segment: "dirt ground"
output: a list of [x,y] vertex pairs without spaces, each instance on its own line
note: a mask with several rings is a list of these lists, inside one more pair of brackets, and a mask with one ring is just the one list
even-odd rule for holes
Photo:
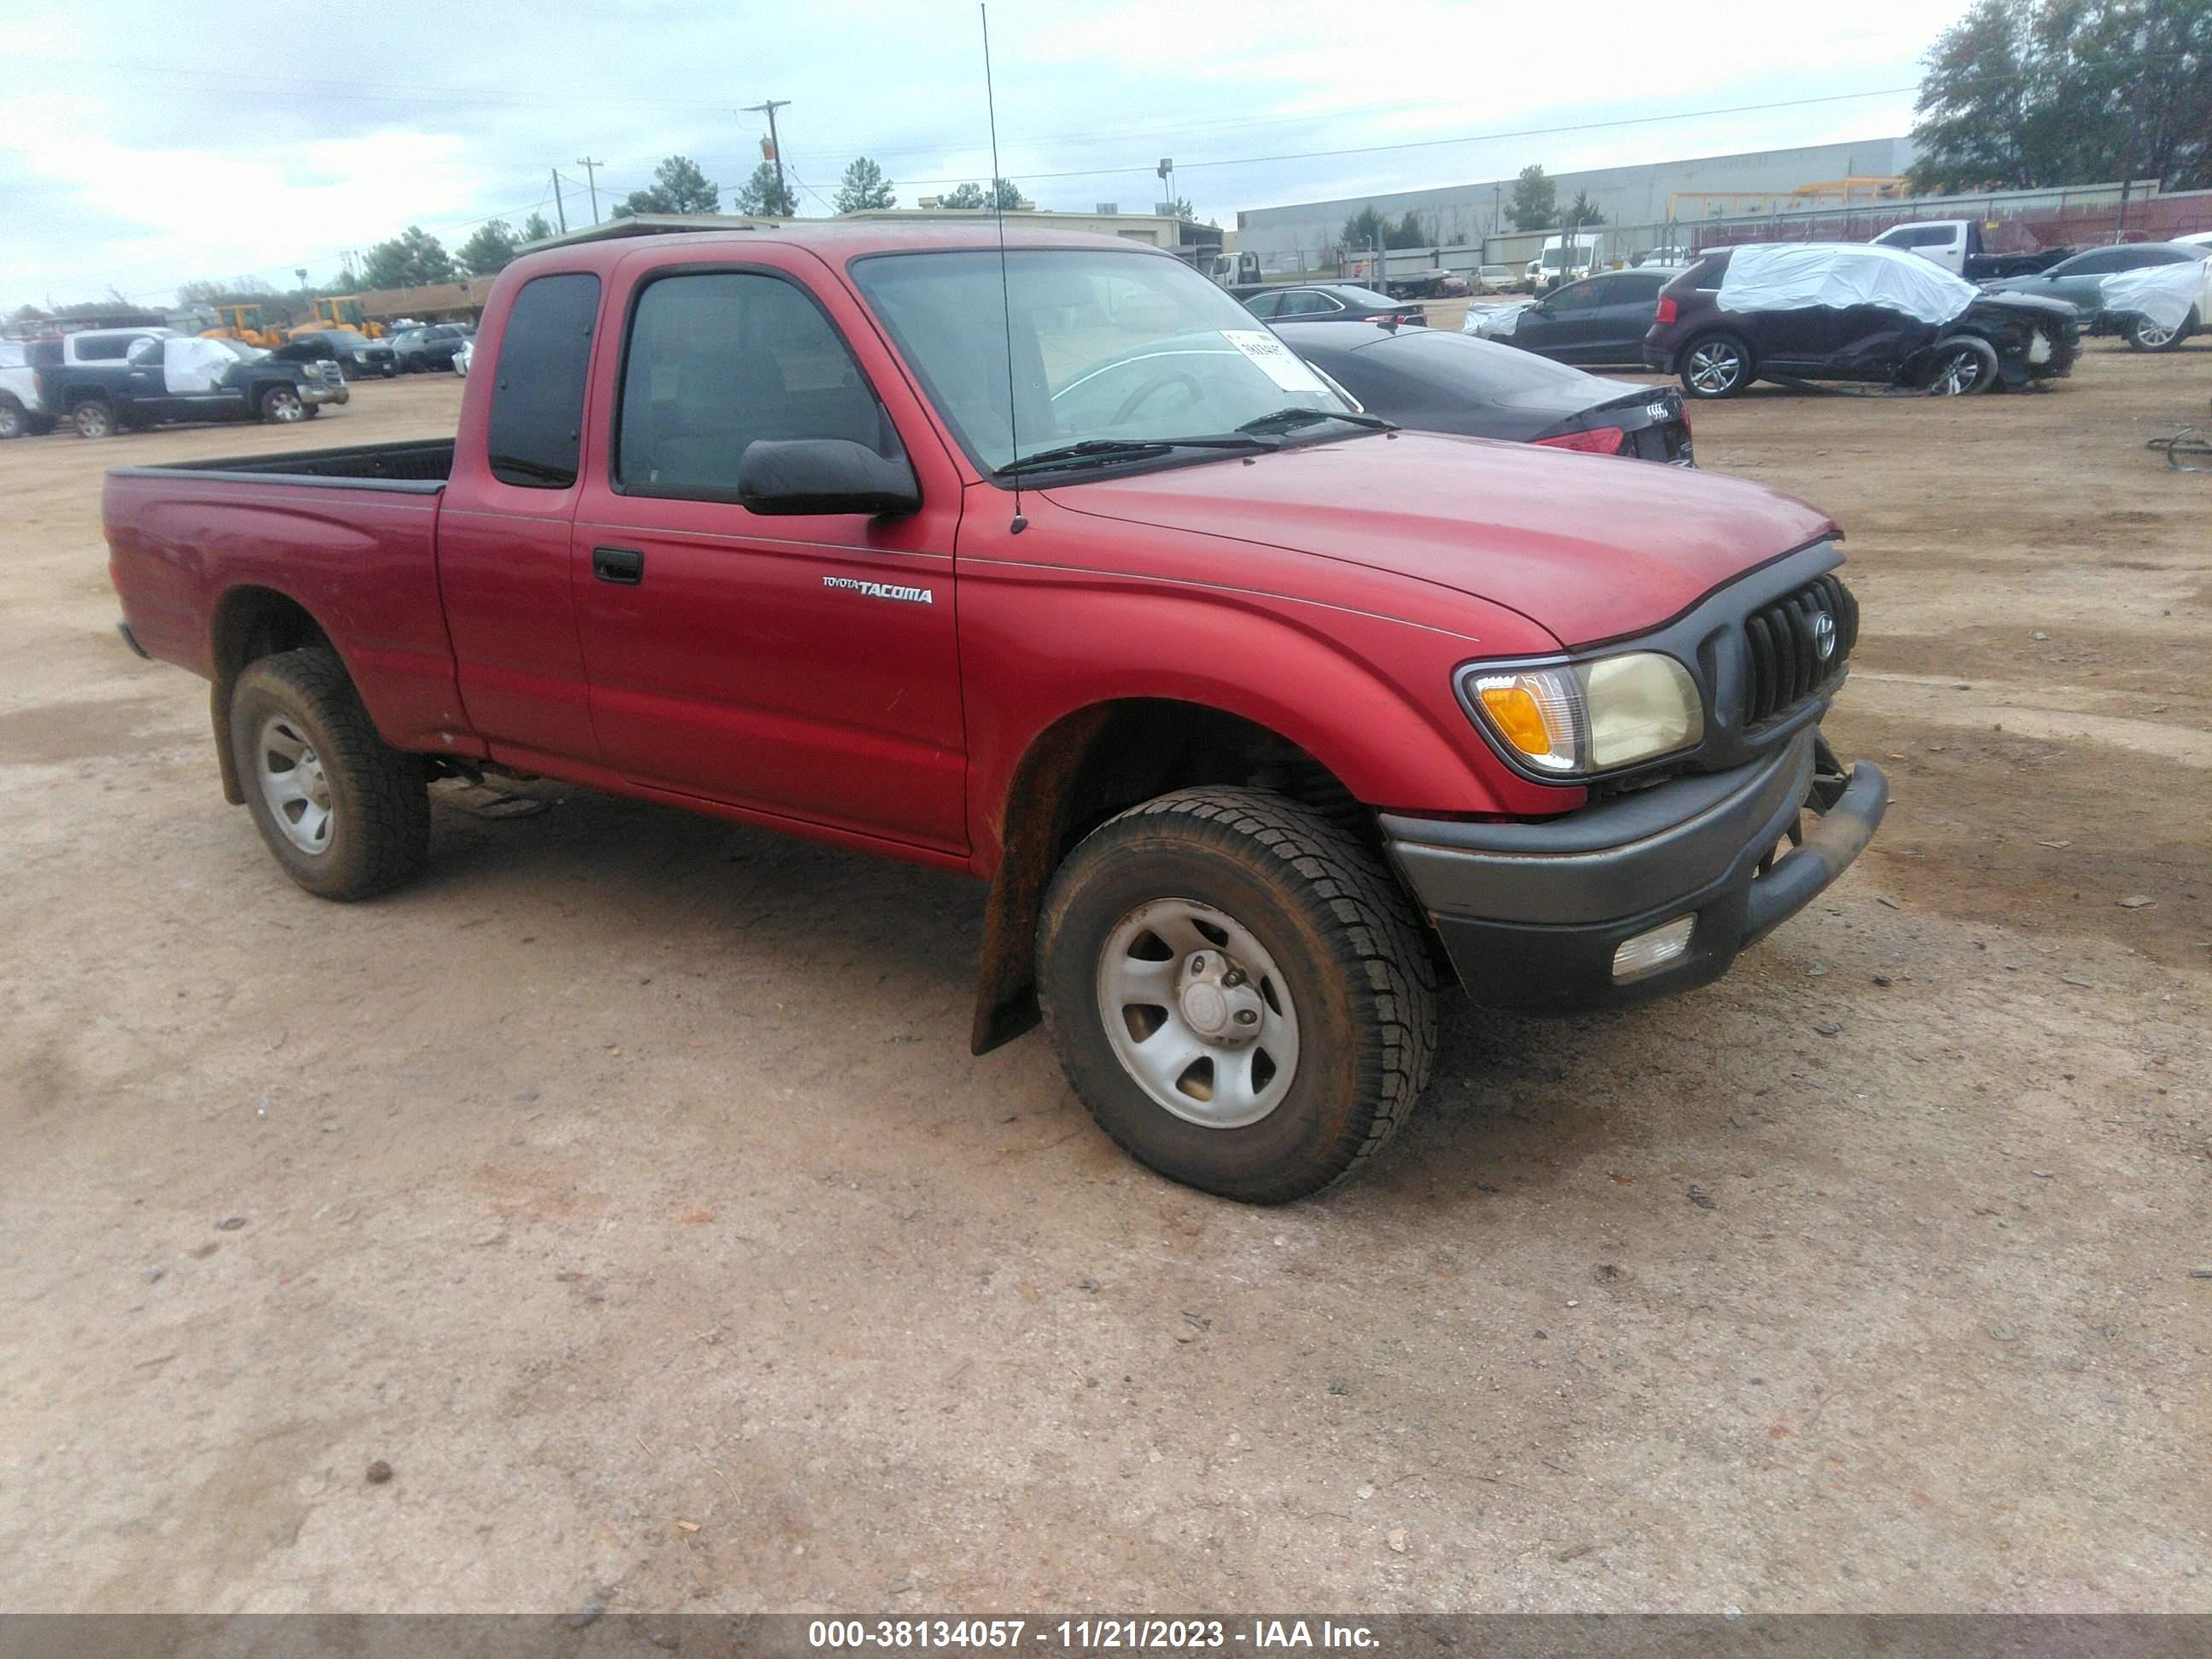
[[[1831,734],[1891,771],[1898,804],[1861,866],[1717,986],[1629,1015],[1536,1024],[1455,1009],[1430,1103],[1366,1178],[1288,1211],[1247,1211],[1164,1184],[1124,1160],[1079,1111],[1036,1036],[979,1060],[964,1049],[982,892],[966,883],[550,785],[542,814],[501,819],[467,793],[441,796],[428,878],[379,903],[333,908],[292,889],[216,787],[201,683],[120,647],[97,520],[102,466],[298,446],[294,429],[223,429],[0,445],[0,1604],[14,1609],[2212,1609],[2212,1212],[2211,1030],[2212,478],[2170,473],[2142,442],[2207,412],[2212,342],[2157,360],[2100,346],[2048,395],[1905,401],[1761,392],[1695,416],[1702,461],[1805,495],[1845,525],[1866,635]],[[371,385],[303,436],[333,444],[451,430],[459,388],[444,378]]]

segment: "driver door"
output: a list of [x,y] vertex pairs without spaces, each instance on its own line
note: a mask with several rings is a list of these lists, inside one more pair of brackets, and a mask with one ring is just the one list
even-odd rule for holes
[[1585,361],[1594,353],[1601,325],[1601,309],[1604,277],[1592,277],[1562,286],[1531,309],[1518,323],[1510,341],[1526,349],[1567,363]]
[[[610,309],[629,319],[619,352],[603,352],[598,409],[614,411],[587,463],[571,550],[572,580],[595,732],[604,761],[638,783],[850,833],[959,854],[967,850],[964,738],[956,637],[953,546],[961,502],[957,474],[881,345],[845,295],[827,287],[822,300],[781,266],[785,252],[764,247],[745,263],[648,273],[628,303]],[[923,507],[911,515],[757,516],[736,498],[738,463],[753,441],[838,437],[909,459],[922,484]]]

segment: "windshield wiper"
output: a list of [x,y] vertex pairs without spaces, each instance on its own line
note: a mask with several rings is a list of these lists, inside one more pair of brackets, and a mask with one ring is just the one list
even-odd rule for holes
[[1393,431],[1400,429],[1397,423],[1364,413],[1326,410],[1304,406],[1291,406],[1242,423],[1237,429],[1239,433],[1284,432],[1325,420],[1334,420],[1375,430]]
[[992,469],[995,476],[1003,477],[1073,465],[1109,463],[1116,460],[1145,459],[1164,454],[1176,448],[1271,450],[1276,447],[1257,434],[1240,432],[1218,435],[1151,439],[1092,439],[1035,452]]

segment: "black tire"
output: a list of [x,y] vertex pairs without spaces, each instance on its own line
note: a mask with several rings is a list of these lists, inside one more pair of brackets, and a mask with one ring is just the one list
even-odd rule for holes
[[1938,341],[1930,351],[1930,368],[1923,387],[1931,396],[1978,396],[1995,389],[1999,380],[1999,358],[1994,347],[1987,341],[1973,336],[1958,336]]
[[91,397],[82,400],[71,408],[70,421],[79,436],[87,439],[100,439],[112,435],[119,428],[113,407],[104,397]]
[[[393,887],[417,873],[428,856],[429,816],[425,772],[420,759],[389,747],[379,735],[335,652],[319,646],[259,659],[241,672],[232,690],[228,726],[240,784],[257,827],[277,862],[298,885],[319,896],[343,902],[365,898]],[[304,848],[280,823],[264,769],[279,776],[295,769],[271,767],[262,744],[285,734],[304,739],[325,787],[328,835],[319,849]]]
[[33,419],[19,401],[11,395],[0,394],[0,442],[25,437],[32,431]]
[[2198,328],[2200,322],[2198,311],[2192,307],[2179,329],[2169,333],[2150,323],[2149,319],[2140,315],[2130,316],[2123,332],[2127,343],[2133,349],[2157,353],[2172,350]]
[[1679,377],[1687,397],[1709,401],[1737,396],[1758,377],[1755,355],[1748,342],[1729,331],[1716,330],[1702,333],[1685,343],[1678,356]]
[[[1304,1197],[1352,1173],[1382,1147],[1417,1103],[1433,1060],[1437,1018],[1433,963],[1423,925],[1395,879],[1370,853],[1322,817],[1275,794],[1220,789],[1165,795],[1121,813],[1087,836],[1058,869],[1046,896],[1036,944],[1037,979],[1046,1031],[1074,1091],[1105,1132],[1139,1161],[1172,1180],[1243,1202],[1275,1205]],[[1162,902],[1188,902],[1234,921],[1273,960],[1294,1014],[1297,1055],[1288,1084],[1266,1115],[1233,1127],[1195,1122],[1160,1104],[1116,1051],[1099,992],[1109,945],[1145,907]]]

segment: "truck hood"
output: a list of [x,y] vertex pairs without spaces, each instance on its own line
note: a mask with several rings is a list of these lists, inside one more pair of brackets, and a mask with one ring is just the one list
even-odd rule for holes
[[1741,480],[1636,460],[1553,451],[1485,440],[1409,431],[1298,447],[1243,465],[1236,459],[1055,488],[1048,493],[1056,506],[1101,517],[1272,546],[1440,585],[1522,613],[1570,647],[1635,634],[1668,620],[1726,581],[1835,531],[1828,517],[1785,494]]

